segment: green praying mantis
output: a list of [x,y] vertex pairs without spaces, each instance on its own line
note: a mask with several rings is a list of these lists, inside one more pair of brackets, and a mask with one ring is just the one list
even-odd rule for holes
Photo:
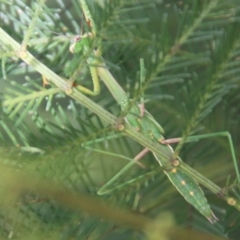
[[[92,48],[92,44],[97,33],[95,24],[85,0],[80,1],[87,23],[91,26],[92,31],[81,36],[76,36],[73,43],[70,47],[70,51],[75,54],[78,54],[85,57],[90,71],[93,83],[93,91],[79,85],[75,87],[83,93],[93,96],[100,94],[100,83],[99,78],[103,81],[121,108],[122,112],[126,112],[124,119],[126,124],[130,125],[134,129],[142,133],[152,141],[157,142],[164,145],[165,149],[169,157],[169,166],[164,171],[166,175],[182,196],[212,223],[216,222],[218,220],[212,211],[202,190],[197,182],[178,167],[182,161],[179,157],[173,158],[174,152],[172,148],[168,143],[172,141],[165,141],[163,135],[164,131],[160,124],[159,124],[147,110],[145,110],[143,104],[132,104],[132,100],[128,96],[109,71],[101,55],[101,48],[94,50]],[[166,166],[162,161],[161,156],[153,152],[153,154],[160,165],[166,167]],[[143,60],[141,60],[141,66],[142,76],[144,76],[145,69]],[[234,161],[236,162],[233,146],[230,140],[231,151]],[[98,192],[100,195],[105,193],[103,186]],[[208,137],[204,135],[196,137],[198,139]]]

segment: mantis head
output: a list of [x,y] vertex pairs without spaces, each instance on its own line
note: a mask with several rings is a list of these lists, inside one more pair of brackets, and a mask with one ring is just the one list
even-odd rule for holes
[[74,53],[78,53],[90,47],[92,36],[93,38],[93,34],[92,33],[88,33],[81,36],[82,35],[77,35],[74,39],[72,44],[71,44],[69,48],[70,52]]

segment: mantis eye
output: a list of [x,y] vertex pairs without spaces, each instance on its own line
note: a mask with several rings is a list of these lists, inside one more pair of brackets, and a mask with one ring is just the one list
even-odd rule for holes
[[77,42],[81,40],[82,38],[83,37],[79,35],[74,38],[74,42]]

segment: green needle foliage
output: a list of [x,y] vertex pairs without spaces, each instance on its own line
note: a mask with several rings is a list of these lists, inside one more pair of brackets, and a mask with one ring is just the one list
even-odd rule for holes
[[[240,201],[239,186],[227,139],[219,137],[186,144],[186,138],[193,135],[227,131],[231,134],[235,148],[237,159],[240,155],[239,149],[240,117],[239,101],[240,69],[240,9],[238,0],[187,0],[183,1],[161,0],[92,0],[87,2],[97,27],[97,34],[94,48],[101,44],[103,57],[110,71],[134,102],[139,102],[144,94],[145,107],[164,128],[166,138],[183,137],[173,148],[183,161],[223,189],[217,195],[203,189],[213,211],[220,220],[213,226],[191,206],[183,198],[171,184],[150,152],[140,160],[141,164],[135,164],[114,182],[112,192],[102,196],[97,195],[98,190],[116,174],[144,148],[132,135],[125,135],[117,130],[123,123],[121,109],[101,81],[101,93],[94,97],[82,97],[73,86],[80,84],[92,90],[92,83],[86,60],[80,56],[77,66],[72,64],[73,57],[69,50],[70,41],[74,36],[91,30],[84,17],[78,1],[0,1],[0,57],[1,61],[0,80],[1,103],[0,136],[0,239],[120,239],[185,239],[193,234],[192,239],[205,239],[212,234],[210,239],[239,239],[240,211],[221,199],[221,195],[231,196]],[[144,59],[146,78],[144,84],[140,85],[140,58]],[[72,87],[68,79],[72,78],[74,68],[78,69],[78,78]],[[50,85],[42,87],[42,76],[48,79]],[[30,52],[35,58],[31,57],[26,51]]]

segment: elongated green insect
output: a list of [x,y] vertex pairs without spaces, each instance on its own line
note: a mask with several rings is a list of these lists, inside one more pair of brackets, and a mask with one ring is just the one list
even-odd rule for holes
[[[87,56],[87,62],[89,66],[92,77],[94,89],[92,91],[82,86],[76,86],[80,91],[86,94],[93,95],[97,95],[100,91],[99,77],[100,77],[121,107],[122,111],[127,113],[125,120],[129,125],[137,131],[139,131],[152,141],[161,143],[164,139],[162,135],[164,132],[161,126],[153,117],[150,113],[143,109],[138,105],[134,105],[129,109],[131,102],[127,95],[109,71],[101,57],[101,50],[92,51],[91,46],[92,42],[96,34],[96,28],[85,0],[81,0],[81,5],[86,19],[87,19],[88,24],[92,27],[93,33],[88,33],[82,36],[76,36],[73,43],[70,47],[70,51],[73,53],[80,53],[84,56]],[[172,161],[177,165],[181,164],[181,159],[172,159],[173,154],[173,150],[170,145],[166,144],[165,146],[165,150],[169,156],[169,166],[164,165],[167,169],[164,171],[169,179],[184,198],[212,223],[214,223],[217,219],[211,210],[202,190],[197,182],[176,166],[172,166]],[[154,153],[153,154],[160,165],[163,165],[161,157]]]
[[[137,131],[139,131],[147,137],[149,137],[154,141],[160,142],[165,139],[162,137],[163,129],[155,120],[150,113],[144,110],[144,114],[138,105],[133,105],[130,110],[128,110],[131,100],[127,96],[127,95],[117,82],[109,71],[101,58],[95,56],[96,52],[95,51],[94,56],[89,57],[87,61],[90,66],[90,69],[94,84],[94,88],[96,88],[96,82],[99,82],[98,75],[109,89],[114,97],[121,107],[122,111],[129,111],[125,117],[126,122],[130,125]],[[169,171],[165,169],[165,173],[176,188],[186,200],[191,204],[212,223],[216,221],[217,219],[211,210],[206,198],[205,197],[203,192],[196,181],[190,177],[184,172],[176,167],[172,167]],[[76,53],[89,54],[91,47],[90,43],[91,43],[92,34],[86,34],[84,35],[75,37],[74,42],[70,47],[71,52]],[[170,145],[165,145],[166,150],[169,154],[170,166],[171,164],[171,156],[173,155],[173,151]],[[86,92],[82,86],[76,86],[80,91],[89,94],[90,89]],[[161,157],[153,153],[157,161],[162,165],[161,161]],[[99,92],[98,90],[90,93],[92,95]],[[177,161],[182,162],[178,158]]]

